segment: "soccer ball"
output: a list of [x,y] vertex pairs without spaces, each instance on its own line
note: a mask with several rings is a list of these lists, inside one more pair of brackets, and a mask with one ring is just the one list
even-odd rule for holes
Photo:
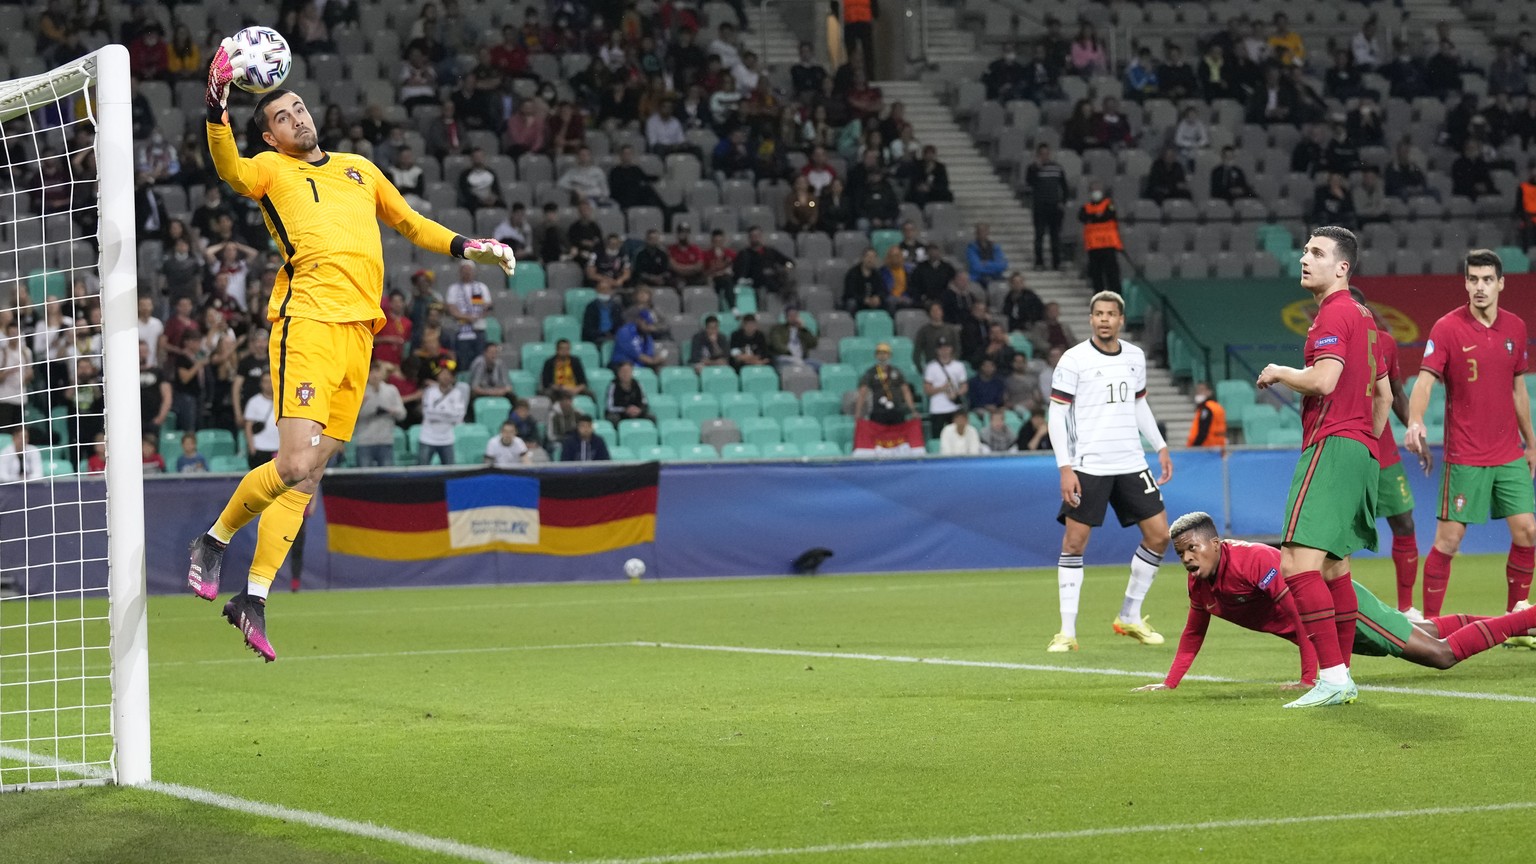
[[640,579],[646,571],[646,567],[645,562],[637,558],[631,558],[626,561],[624,565],[624,572],[632,581]]
[[292,62],[292,53],[286,39],[274,29],[262,26],[250,26],[236,33],[225,44],[233,71],[233,83],[242,89],[254,93],[267,93],[279,87],[288,75]]

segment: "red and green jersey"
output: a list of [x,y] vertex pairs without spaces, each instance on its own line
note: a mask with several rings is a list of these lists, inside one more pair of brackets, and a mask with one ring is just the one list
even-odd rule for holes
[[1377,444],[1372,427],[1372,397],[1378,373],[1374,342],[1380,335],[1375,327],[1372,313],[1352,299],[1346,290],[1339,290],[1324,298],[1308,331],[1304,351],[1305,365],[1310,368],[1326,358],[1342,363],[1343,370],[1332,393],[1326,396],[1305,396],[1303,402],[1304,450],[1332,435],[1357,440],[1375,455]]
[[1514,405],[1514,378],[1528,371],[1526,323],[1509,311],[1499,310],[1491,326],[1484,326],[1466,305],[1443,316],[1432,326],[1420,369],[1439,377],[1446,389],[1444,458],[1448,463],[1482,467],[1502,465],[1522,457],[1523,451]]
[[[1378,329],[1378,337],[1375,342],[1377,353],[1377,376],[1384,375],[1393,380],[1399,380],[1401,375],[1398,358],[1398,346],[1390,332]],[[1384,427],[1376,448],[1376,457],[1381,468],[1386,468],[1400,463],[1401,459],[1399,450],[1390,421]]]

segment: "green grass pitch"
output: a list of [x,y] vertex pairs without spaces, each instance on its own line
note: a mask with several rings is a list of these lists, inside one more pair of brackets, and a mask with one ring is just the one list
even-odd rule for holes
[[[280,660],[266,666],[245,650],[216,607],[189,597],[155,597],[150,605],[155,779],[466,845],[459,857],[141,790],[106,788],[0,795],[0,860],[19,862],[220,862],[656,861],[897,862],[1388,860],[1392,854],[1443,851],[1460,860],[1514,860],[1536,812],[1522,765],[1536,703],[1367,690],[1353,707],[1288,712],[1275,685],[1297,675],[1294,647],[1216,621],[1192,673],[1241,679],[1241,683],[1186,682],[1177,692],[1131,694],[1167,670],[1187,605],[1182,569],[1165,564],[1147,607],[1169,645],[1148,648],[1109,632],[1125,582],[1124,567],[1091,567],[1084,591],[1079,654],[1044,653],[1058,620],[1054,571],[307,593],[274,596],[268,626]],[[1536,652],[1498,648],[1443,673],[1388,659],[1356,659],[1360,684],[1536,698]],[[1459,559],[1446,611],[1497,612],[1505,599],[1501,557]],[[1034,669],[896,662],[878,657],[919,657],[1144,672],[1145,678]],[[1362,562],[1359,577],[1390,600],[1390,563]],[[747,653],[627,644],[632,642],[781,649],[795,653]],[[1370,818],[1279,823],[1275,820],[1332,814]],[[1440,807],[1451,813],[1382,815]]]

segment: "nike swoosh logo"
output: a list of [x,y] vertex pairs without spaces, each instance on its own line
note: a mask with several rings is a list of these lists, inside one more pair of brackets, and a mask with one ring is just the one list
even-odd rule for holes
[[1462,346],[1463,352],[1468,352],[1474,350],[1478,346]]
[[295,542],[294,538],[284,535],[284,541],[291,544]]
[[255,514],[259,511],[252,510],[247,503],[242,502],[242,506],[250,513]]
[[1215,610],[1216,606],[1213,604],[1205,604],[1205,611],[1211,612]]
[[1426,586],[1425,591],[1429,593],[1443,593],[1445,589],[1443,588],[1434,588]]

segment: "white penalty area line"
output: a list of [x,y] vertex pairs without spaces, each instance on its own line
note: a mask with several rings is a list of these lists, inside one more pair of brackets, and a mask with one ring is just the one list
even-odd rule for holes
[[1304,816],[1093,828],[1073,830],[928,838],[780,848],[764,848],[688,853],[631,858],[593,859],[579,864],[685,864],[697,862],[756,859],[791,856],[831,855],[868,851],[965,847],[986,844],[1022,843],[1146,834],[1178,833],[1235,829],[1249,829],[1313,824],[1493,813],[1536,809],[1536,802],[1514,802],[1501,804],[1442,807]]
[[[1159,680],[1165,676],[1165,672],[1007,662],[877,654],[661,642],[635,642],[636,646],[666,649],[896,663],[1119,677]],[[1359,685],[1360,691],[1431,697],[1536,704],[1536,697],[1512,694],[1378,685]],[[1270,683],[1256,680],[1202,675],[1186,675],[1183,680],[1217,683]]]
[[[360,659],[422,657],[568,650],[632,647],[642,643],[628,642],[595,642],[583,643],[501,646],[470,648],[410,650],[390,652],[366,652],[306,655],[283,655],[279,658],[284,662],[345,660]],[[240,657],[192,660],[151,661],[153,667],[193,666],[235,664],[250,665],[252,658],[248,655]]]
[[[369,822],[353,820],[247,799],[190,786],[153,781],[133,788],[141,789],[204,805],[350,835],[480,864],[551,864],[544,861],[504,851],[392,828]],[[73,763],[15,748],[0,745],[0,758],[13,760],[94,780],[111,780],[112,773],[99,765]]]

